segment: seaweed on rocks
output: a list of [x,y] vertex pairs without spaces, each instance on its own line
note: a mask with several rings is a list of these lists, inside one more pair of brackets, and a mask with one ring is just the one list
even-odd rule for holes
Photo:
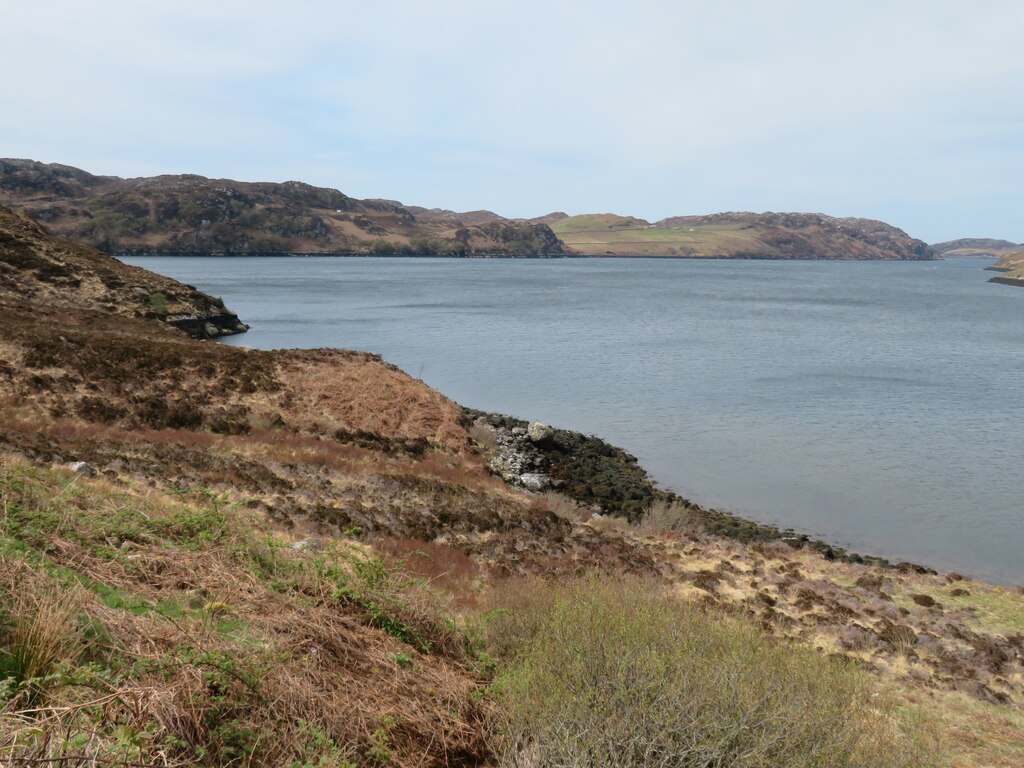
[[704,507],[656,485],[634,455],[595,436],[558,428],[505,415],[463,408],[469,420],[493,433],[496,445],[489,455],[488,466],[510,483],[534,491],[555,490],[600,514],[625,518],[635,524],[655,501],[682,504],[707,533],[746,543],[781,541],[797,549],[815,549],[826,559],[934,574],[934,570],[912,563],[893,563],[883,558],[849,552],[843,548],[792,530],[749,520],[729,512]]

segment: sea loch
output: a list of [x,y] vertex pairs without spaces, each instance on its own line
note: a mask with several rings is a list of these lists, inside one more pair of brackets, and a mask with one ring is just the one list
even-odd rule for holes
[[465,405],[536,419],[602,436],[636,454],[661,483],[698,502],[812,534],[861,552],[920,562],[1009,583],[1024,583],[1024,505],[1022,501],[1024,433],[1024,292],[990,283],[980,261],[906,262],[764,262],[600,259],[532,261],[363,258],[126,258],[222,297],[253,329],[226,342],[263,348],[336,346],[374,351]]

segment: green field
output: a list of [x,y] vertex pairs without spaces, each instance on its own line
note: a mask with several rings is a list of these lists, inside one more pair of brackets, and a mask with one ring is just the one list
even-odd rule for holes
[[574,252],[591,255],[690,257],[696,258],[729,256],[737,253],[764,250],[763,244],[757,237],[757,229],[747,224],[733,223],[674,228],[652,225],[642,220],[610,214],[593,214],[570,217],[554,223],[552,229]]

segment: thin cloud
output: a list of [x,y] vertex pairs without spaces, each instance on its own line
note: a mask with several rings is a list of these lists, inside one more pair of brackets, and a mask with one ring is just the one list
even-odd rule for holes
[[929,240],[975,234],[1022,240],[1019,185],[1024,147],[1024,61],[1016,52],[1024,25],[1024,6],[1016,2],[924,2],[839,4],[785,0],[729,3],[677,2],[414,2],[107,2],[102,7],[70,1],[40,0],[5,10],[5,41],[0,60],[6,71],[26,73],[5,81],[0,127],[0,153],[77,164],[99,173],[193,172],[246,179],[303,179],[360,196],[383,196],[420,204],[464,209],[485,207],[510,215],[613,210],[648,218],[719,209],[794,209],[883,217]]

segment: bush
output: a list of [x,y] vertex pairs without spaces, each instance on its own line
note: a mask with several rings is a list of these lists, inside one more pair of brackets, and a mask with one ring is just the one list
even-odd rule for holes
[[694,534],[700,532],[702,527],[699,521],[695,519],[693,513],[686,504],[678,500],[656,499],[641,516],[640,523],[641,528],[653,532],[683,534]]
[[151,310],[158,315],[163,316],[168,313],[168,300],[165,294],[161,292],[157,292],[150,295],[148,303]]
[[[515,630],[492,626],[490,633],[503,638],[505,657],[513,661],[496,682],[497,701],[492,713],[493,745],[501,766],[627,767],[632,766],[734,766],[744,768],[922,767],[936,764],[930,750],[902,733],[871,698],[863,674],[849,666],[832,663],[807,649],[776,643],[739,619],[711,614],[662,594],[656,586],[637,580],[598,581],[592,578],[575,584],[540,604],[549,606],[539,621],[507,614]],[[491,622],[500,625],[500,613]]]

